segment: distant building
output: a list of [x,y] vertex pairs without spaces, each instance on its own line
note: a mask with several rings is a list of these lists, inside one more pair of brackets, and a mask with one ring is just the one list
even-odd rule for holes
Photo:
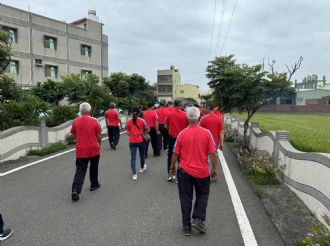
[[158,100],[173,101],[176,96],[176,90],[177,86],[181,85],[181,79],[180,70],[176,69],[174,65],[170,66],[170,69],[164,70],[157,70],[157,78],[156,91],[158,99]]
[[199,86],[192,84],[180,84],[182,85],[178,85],[176,89],[176,97],[187,98],[191,98],[200,103],[201,99],[200,98]]
[[326,86],[326,76],[323,76],[322,80],[318,80],[318,76],[314,74],[312,75],[308,75],[308,76],[304,78],[302,83],[299,83],[295,82],[295,88],[296,90],[305,89],[315,89],[324,88],[322,87]]
[[[315,101],[312,103],[312,101],[308,101],[308,100],[312,100],[323,99],[326,97],[330,96],[330,89],[313,89],[309,90],[305,90],[297,91],[296,98],[296,105],[303,105],[310,104],[315,104]],[[326,102],[325,104],[327,104]],[[311,103],[308,103],[309,102]]]
[[99,22],[95,10],[90,10],[88,18],[84,18],[73,22],[71,24],[46,17],[5,5],[0,4],[0,25],[2,29],[9,32],[11,36],[13,53],[12,60],[7,69],[7,73],[11,75],[20,86],[25,87],[29,87],[33,86],[38,82],[43,82],[48,79],[59,81],[61,76],[72,73],[79,74],[84,77],[88,74],[94,74],[100,77],[108,76],[108,37],[103,34],[103,24]]

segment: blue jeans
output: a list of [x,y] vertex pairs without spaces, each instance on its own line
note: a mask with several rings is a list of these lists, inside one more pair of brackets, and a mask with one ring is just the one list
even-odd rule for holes
[[145,163],[145,144],[144,142],[140,142],[138,143],[129,143],[129,146],[131,154],[131,165],[132,173],[135,174],[136,174],[136,157],[137,147],[139,150],[140,160],[141,168],[143,168]]

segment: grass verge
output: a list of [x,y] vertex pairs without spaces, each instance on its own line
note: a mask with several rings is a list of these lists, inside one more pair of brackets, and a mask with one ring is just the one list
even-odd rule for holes
[[53,153],[66,149],[67,145],[62,143],[56,143],[54,144],[53,144],[48,147],[39,149],[35,149],[28,151],[27,155],[30,156],[43,156],[48,155],[52,153]]

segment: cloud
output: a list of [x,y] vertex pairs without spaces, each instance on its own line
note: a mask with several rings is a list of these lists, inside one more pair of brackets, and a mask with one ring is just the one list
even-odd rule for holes
[[[109,68],[111,72],[122,71],[128,73],[138,73],[144,76],[152,83],[156,81],[157,69],[166,69],[172,64],[181,70],[183,82],[196,83],[203,89],[207,89],[207,80],[205,76],[205,71],[209,57],[214,1],[186,0],[151,0],[139,1],[133,0],[91,1],[83,0],[59,1],[41,0],[26,1],[20,0],[9,0],[2,3],[27,10],[29,4],[32,12],[69,22],[87,16],[88,9],[95,9],[98,15],[104,24],[104,32],[109,38]],[[217,1],[218,4],[211,58],[216,55],[235,54],[238,62],[252,64],[261,63],[264,58],[277,59],[276,68],[281,71],[285,70],[285,64],[292,64],[301,56],[305,57],[301,68],[293,78],[300,80],[308,74],[328,75],[330,44],[330,31],[328,27],[329,20],[330,4],[327,0],[312,1],[308,0],[292,0],[286,1],[270,0],[266,1],[256,0],[239,0],[224,47],[220,53],[234,5],[234,1],[227,1],[219,48],[216,53],[214,49],[221,11],[222,1]]]

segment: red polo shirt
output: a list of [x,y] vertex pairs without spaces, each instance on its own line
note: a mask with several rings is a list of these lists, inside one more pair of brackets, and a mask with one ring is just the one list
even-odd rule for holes
[[169,112],[173,111],[174,107],[172,106],[168,106],[167,109]]
[[126,130],[129,134],[129,142],[132,143],[138,143],[143,142],[143,139],[141,134],[146,130],[148,129],[146,122],[142,119],[141,118],[137,118],[136,125],[137,123],[138,127],[134,124],[132,119],[128,121],[126,126]]
[[180,132],[181,131],[185,128],[186,128],[188,124],[188,120],[185,112],[178,108],[173,108],[173,110],[169,112],[166,122],[168,128],[169,136],[176,138]]
[[223,123],[221,119],[216,114],[212,113],[209,114],[201,118],[199,125],[204,128],[209,130],[211,133],[217,146],[219,146],[220,140],[220,133],[225,131],[224,130]]
[[106,112],[104,117],[106,118],[108,124],[106,125],[111,126],[118,126],[119,122],[119,117],[118,112],[114,109],[108,109]]
[[178,135],[174,149],[174,153],[180,157],[179,167],[186,171],[188,174],[196,178],[207,178],[210,174],[208,163],[208,154],[216,152],[215,144],[212,136],[210,132],[204,128],[201,127],[196,124],[190,124],[187,128],[180,132],[180,134]]
[[158,116],[158,120],[160,125],[164,125],[168,114],[169,113],[168,109],[164,107],[160,107],[160,108],[156,110],[156,112]]
[[71,133],[76,135],[76,158],[87,158],[96,156],[100,154],[100,147],[98,141],[98,137],[101,133],[101,128],[98,120],[94,118],[87,114],[84,114],[80,117],[75,119],[72,124]]
[[156,121],[158,121],[158,117],[155,111],[150,109],[146,110],[143,114],[143,117],[150,128],[156,127],[155,126]]

